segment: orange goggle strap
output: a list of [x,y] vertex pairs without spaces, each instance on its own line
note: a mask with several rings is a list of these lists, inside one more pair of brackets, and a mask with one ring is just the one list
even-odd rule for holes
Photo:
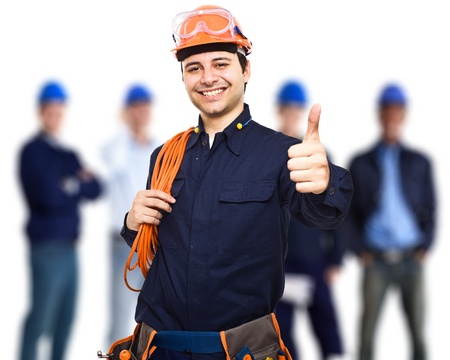
[[[162,190],[170,195],[173,182],[179,170],[185,151],[186,145],[190,135],[194,130],[194,126],[187,130],[179,133],[165,143],[158,154],[152,176],[150,185],[150,189]],[[155,254],[159,245],[157,225],[152,224],[142,223],[139,228],[138,233],[131,248],[124,270],[124,278],[126,286],[131,290],[137,292],[141,289],[135,289],[128,283],[127,276],[128,271],[132,271],[138,266],[141,270],[143,276],[146,277],[152,263]],[[135,263],[131,265],[134,254],[137,254],[137,259]]]
[[235,34],[235,24],[233,16],[228,10],[221,8],[203,8],[178,14],[172,21],[172,28],[174,37],[177,43],[178,41],[195,36],[199,32],[206,32],[214,36],[227,36],[230,38],[234,38]]

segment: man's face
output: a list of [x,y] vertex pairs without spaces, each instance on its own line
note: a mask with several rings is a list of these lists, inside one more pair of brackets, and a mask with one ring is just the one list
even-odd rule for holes
[[303,107],[299,105],[290,104],[288,105],[280,105],[278,109],[279,120],[280,124],[280,131],[287,135],[295,137],[300,137],[300,127],[303,114]]
[[400,105],[387,105],[380,108],[380,120],[382,128],[383,136],[385,142],[390,143],[395,143],[399,141],[401,136],[401,132],[405,119],[406,114],[406,110],[404,106]]
[[193,55],[185,59],[182,63],[185,87],[192,103],[200,110],[203,120],[209,120],[215,118],[221,118],[231,116],[234,118],[238,116],[243,109],[244,95],[244,84],[247,83],[250,77],[250,67],[249,63],[243,73],[237,54],[221,51],[215,52],[207,52]]
[[125,111],[125,119],[129,126],[134,130],[138,132],[141,130],[145,129],[148,125],[150,121],[150,114],[151,106],[149,102],[139,102],[134,104],[127,107]]
[[39,110],[40,118],[43,129],[46,133],[53,135],[57,135],[61,128],[65,112],[65,104],[57,102],[52,102],[54,103],[50,103],[42,105]]

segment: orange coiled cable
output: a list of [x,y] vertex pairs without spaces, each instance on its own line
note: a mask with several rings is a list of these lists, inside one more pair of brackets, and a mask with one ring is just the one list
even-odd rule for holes
[[[170,194],[173,182],[179,170],[184,154],[187,142],[191,133],[195,130],[193,126],[187,130],[179,133],[165,143],[159,152],[152,175],[150,189],[161,190]],[[146,277],[151,265],[159,245],[158,232],[158,226],[153,224],[142,223],[139,228],[138,233],[131,248],[124,270],[124,279],[127,287],[133,291],[141,291],[134,288],[128,283],[127,276],[128,271],[133,271],[138,265],[141,270],[143,276]],[[135,253],[137,254],[137,261],[131,266],[132,259]]]

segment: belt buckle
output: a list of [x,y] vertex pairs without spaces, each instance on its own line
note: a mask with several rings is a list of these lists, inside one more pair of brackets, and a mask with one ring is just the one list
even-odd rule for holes
[[383,253],[383,255],[384,259],[389,263],[398,263],[403,257],[403,252],[398,250],[388,250]]

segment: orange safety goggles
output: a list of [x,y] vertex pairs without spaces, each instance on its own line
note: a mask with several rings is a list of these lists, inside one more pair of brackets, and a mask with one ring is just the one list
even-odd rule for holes
[[201,36],[205,34],[212,40],[217,40],[220,42],[231,42],[243,45],[246,49],[248,55],[251,51],[251,44],[243,34],[233,16],[228,10],[221,8],[203,8],[178,14],[172,21],[173,38],[178,49],[185,47],[193,46],[201,44],[202,40],[195,40],[197,35]]

